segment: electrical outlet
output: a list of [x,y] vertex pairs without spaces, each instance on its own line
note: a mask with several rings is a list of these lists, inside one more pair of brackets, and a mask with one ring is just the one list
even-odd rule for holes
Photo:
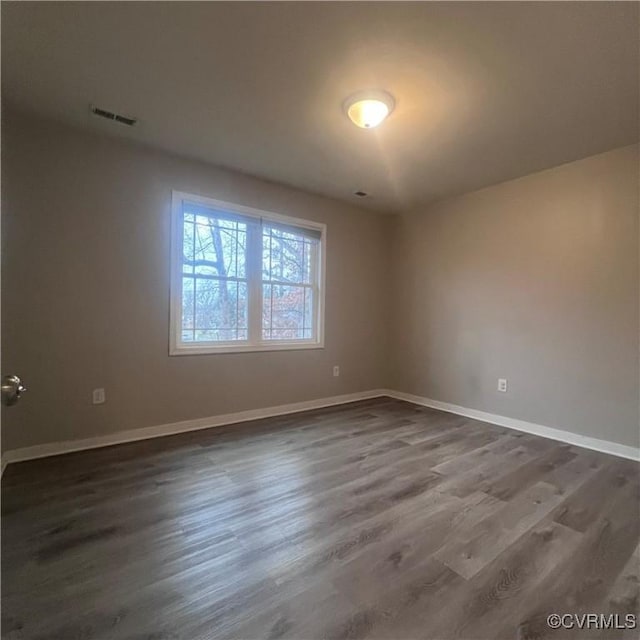
[[106,402],[106,396],[104,388],[93,389],[92,396],[92,401],[94,405],[98,404],[102,404]]
[[507,379],[498,379],[498,386],[497,388],[499,392],[507,393]]
[[333,376],[335,377],[339,377],[340,373],[340,367],[337,365],[333,367]]

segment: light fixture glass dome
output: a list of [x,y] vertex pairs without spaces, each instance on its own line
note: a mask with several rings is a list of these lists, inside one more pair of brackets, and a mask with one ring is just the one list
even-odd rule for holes
[[359,92],[348,98],[345,104],[345,109],[348,116],[353,123],[359,127],[364,128],[374,128],[383,122],[393,109],[394,101],[391,95],[383,91],[375,90]]

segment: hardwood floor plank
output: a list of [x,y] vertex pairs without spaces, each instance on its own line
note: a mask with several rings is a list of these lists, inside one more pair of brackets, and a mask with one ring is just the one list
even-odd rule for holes
[[625,487],[638,482],[637,464],[610,459],[599,473],[595,474],[581,489],[554,511],[553,517],[557,522],[584,532],[600,515],[609,505],[608,496],[615,495]]
[[497,637],[506,620],[511,620],[515,629],[515,622],[512,618],[513,603],[535,597],[540,584],[555,570],[559,562],[574,552],[581,540],[582,535],[556,523],[546,521],[539,524],[521,537],[498,556],[470,581],[462,586],[454,593],[446,608],[430,620],[424,622],[431,637],[471,638],[491,640]]
[[[622,490],[609,495],[599,517],[590,523],[584,532],[582,541],[574,553],[564,558],[553,573],[542,583],[538,601],[521,604],[523,610],[520,617],[519,632],[523,639],[540,638],[577,637],[576,631],[550,629],[545,621],[548,613],[607,613],[609,607],[608,594],[636,548],[640,534],[640,522],[637,517],[638,486],[627,484]],[[612,634],[608,631],[581,629],[579,638],[608,638]],[[620,464],[617,460],[614,465]]]
[[[635,463],[393,399],[383,398],[11,465],[2,479],[2,640],[209,640],[221,638],[352,638],[500,640],[569,637],[547,629],[545,616],[560,609],[623,614],[637,612],[640,475]],[[614,630],[609,638],[630,638],[628,631]]]
[[509,500],[521,491],[526,489],[558,466],[570,461],[578,455],[568,445],[562,445],[551,449],[539,456],[514,469],[508,470],[490,481],[483,484],[483,490],[492,495],[503,500]]

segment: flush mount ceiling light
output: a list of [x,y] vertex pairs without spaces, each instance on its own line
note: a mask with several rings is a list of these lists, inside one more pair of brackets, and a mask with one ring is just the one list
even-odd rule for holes
[[359,92],[349,97],[345,102],[344,106],[346,114],[355,125],[362,128],[373,128],[381,124],[392,111],[395,103],[393,97],[387,92],[380,90],[370,90]]

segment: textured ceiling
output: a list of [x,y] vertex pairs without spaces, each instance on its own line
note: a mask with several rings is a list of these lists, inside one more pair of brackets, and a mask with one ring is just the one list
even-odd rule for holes
[[[2,98],[11,105],[96,130],[127,137],[244,172],[385,212],[401,211],[636,141],[638,137],[638,3],[618,2],[467,3],[463,2],[291,3],[90,2],[2,3]],[[384,88],[396,98],[396,110],[378,130],[355,128],[341,111],[344,98],[365,88]],[[88,115],[89,102],[141,118],[133,130]],[[362,201],[352,195],[358,189],[372,194]]]

